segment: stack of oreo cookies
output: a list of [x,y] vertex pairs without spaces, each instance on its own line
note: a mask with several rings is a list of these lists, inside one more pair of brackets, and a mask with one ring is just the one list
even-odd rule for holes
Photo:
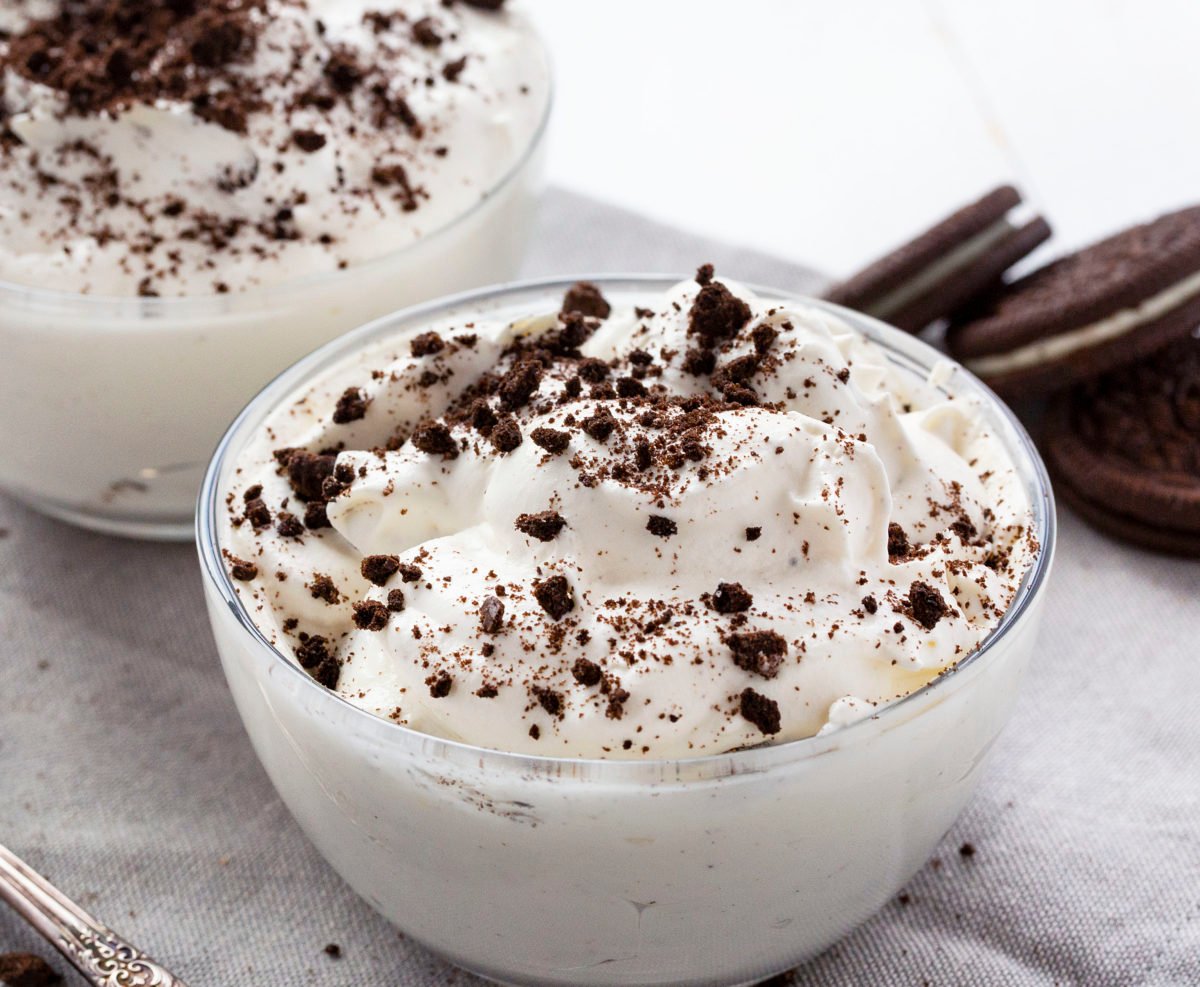
[[[947,325],[946,344],[951,353],[1011,403],[1047,401],[1041,443],[1059,495],[1087,520],[1108,533],[1151,549],[1200,558],[1200,206],[1183,209],[1129,229],[1005,283],[994,267],[1006,260],[1001,273],[1045,239],[1050,231],[1040,219],[1017,226],[1002,218],[1011,232],[988,240],[979,232],[1002,205],[1020,202],[1013,189],[999,189],[832,290],[827,297],[915,332],[937,320]],[[929,270],[951,271],[949,283],[931,292]],[[925,274],[910,265],[901,276],[894,273],[919,255]],[[940,262],[930,245],[943,243]],[[967,240],[979,249],[964,250]]]

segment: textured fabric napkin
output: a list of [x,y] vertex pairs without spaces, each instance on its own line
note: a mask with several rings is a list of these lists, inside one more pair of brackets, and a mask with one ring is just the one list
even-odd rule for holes
[[[225,687],[206,622],[194,549],[121,541],[76,531],[0,499],[0,724],[0,839],[119,931],[176,969],[193,987],[425,985],[477,983],[410,944],[357,898],[321,860],[286,812],[253,755]],[[1111,542],[1063,512],[1059,552],[1039,655],[978,795],[930,862],[900,897],[864,926],[793,976],[796,984],[1043,984],[1200,985],[1200,564],[1155,557]],[[622,271],[688,272],[711,260],[722,274],[800,291],[818,284],[814,273],[754,253],[713,244],[560,191],[546,196],[528,274]],[[45,948],[0,906],[0,951]],[[322,952],[327,942],[341,945],[340,960]]]

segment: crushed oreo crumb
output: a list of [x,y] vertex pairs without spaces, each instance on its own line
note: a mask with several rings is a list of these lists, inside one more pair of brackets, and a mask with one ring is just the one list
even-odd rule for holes
[[410,350],[413,357],[422,357],[435,355],[442,352],[445,348],[445,342],[439,334],[433,331],[428,331],[415,336],[410,343]]
[[740,694],[739,711],[742,716],[756,727],[765,735],[772,735],[780,732],[781,728],[780,708],[777,702],[748,687]]
[[389,615],[388,607],[383,603],[375,600],[364,600],[353,603],[353,622],[360,629],[376,632],[381,631],[387,626]]
[[360,572],[365,579],[377,586],[384,586],[388,581],[400,568],[400,561],[398,557],[393,555],[371,555],[363,558],[360,567]]
[[544,427],[534,428],[530,435],[531,440],[540,447],[553,455],[561,454],[568,448],[571,435],[567,432]]
[[942,617],[949,613],[949,608],[941,594],[938,590],[926,582],[919,580],[912,582],[908,596],[908,606],[915,621],[927,630],[933,630]]
[[516,529],[529,536],[544,542],[554,540],[566,525],[565,519],[555,511],[547,510],[539,513],[519,515],[515,523]]
[[420,451],[432,455],[440,455],[443,459],[450,460],[457,458],[459,451],[458,447],[449,428],[443,423],[435,421],[424,421],[415,429],[411,439],[412,444]]
[[489,634],[496,634],[502,631],[504,623],[505,606],[503,602],[495,596],[488,596],[483,600],[479,610],[479,623],[482,631]]
[[749,609],[753,603],[753,596],[739,583],[731,583],[721,582],[712,596],[711,601],[712,608],[722,614],[727,614],[743,612]]
[[733,655],[734,662],[738,667],[767,679],[773,678],[777,675],[786,655],[788,647],[786,639],[777,632],[765,630],[739,632],[730,634],[727,640],[728,645]]
[[569,612],[574,609],[575,603],[570,585],[565,577],[561,575],[556,575],[543,580],[534,581],[533,588],[534,596],[540,606],[553,620],[558,621]]
[[657,537],[664,538],[668,538],[674,536],[677,532],[677,522],[664,516],[656,515],[652,515],[648,520],[646,526],[646,530]]
[[432,675],[425,680],[429,688],[430,697],[437,699],[444,698],[450,694],[453,684],[453,677],[447,672],[443,670]]
[[572,675],[577,683],[586,687],[592,687],[600,684],[603,678],[603,671],[597,663],[585,658],[577,658],[572,667]]
[[569,289],[564,298],[562,308],[563,313],[576,313],[592,318],[605,319],[611,314],[611,306],[605,299],[597,286],[590,282],[578,282]]
[[907,535],[903,528],[896,522],[890,522],[888,529],[888,554],[891,559],[904,558],[909,552],[910,548]]

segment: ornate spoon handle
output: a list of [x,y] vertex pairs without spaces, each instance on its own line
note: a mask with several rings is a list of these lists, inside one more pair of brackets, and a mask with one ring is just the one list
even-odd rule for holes
[[185,983],[93,918],[0,844],[0,897],[61,953],[95,987],[186,987]]

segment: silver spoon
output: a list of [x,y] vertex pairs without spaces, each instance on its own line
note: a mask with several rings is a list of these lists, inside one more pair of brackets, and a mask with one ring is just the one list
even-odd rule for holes
[[0,899],[9,905],[52,945],[95,987],[186,987],[185,983],[92,917],[2,845],[0,845]]

